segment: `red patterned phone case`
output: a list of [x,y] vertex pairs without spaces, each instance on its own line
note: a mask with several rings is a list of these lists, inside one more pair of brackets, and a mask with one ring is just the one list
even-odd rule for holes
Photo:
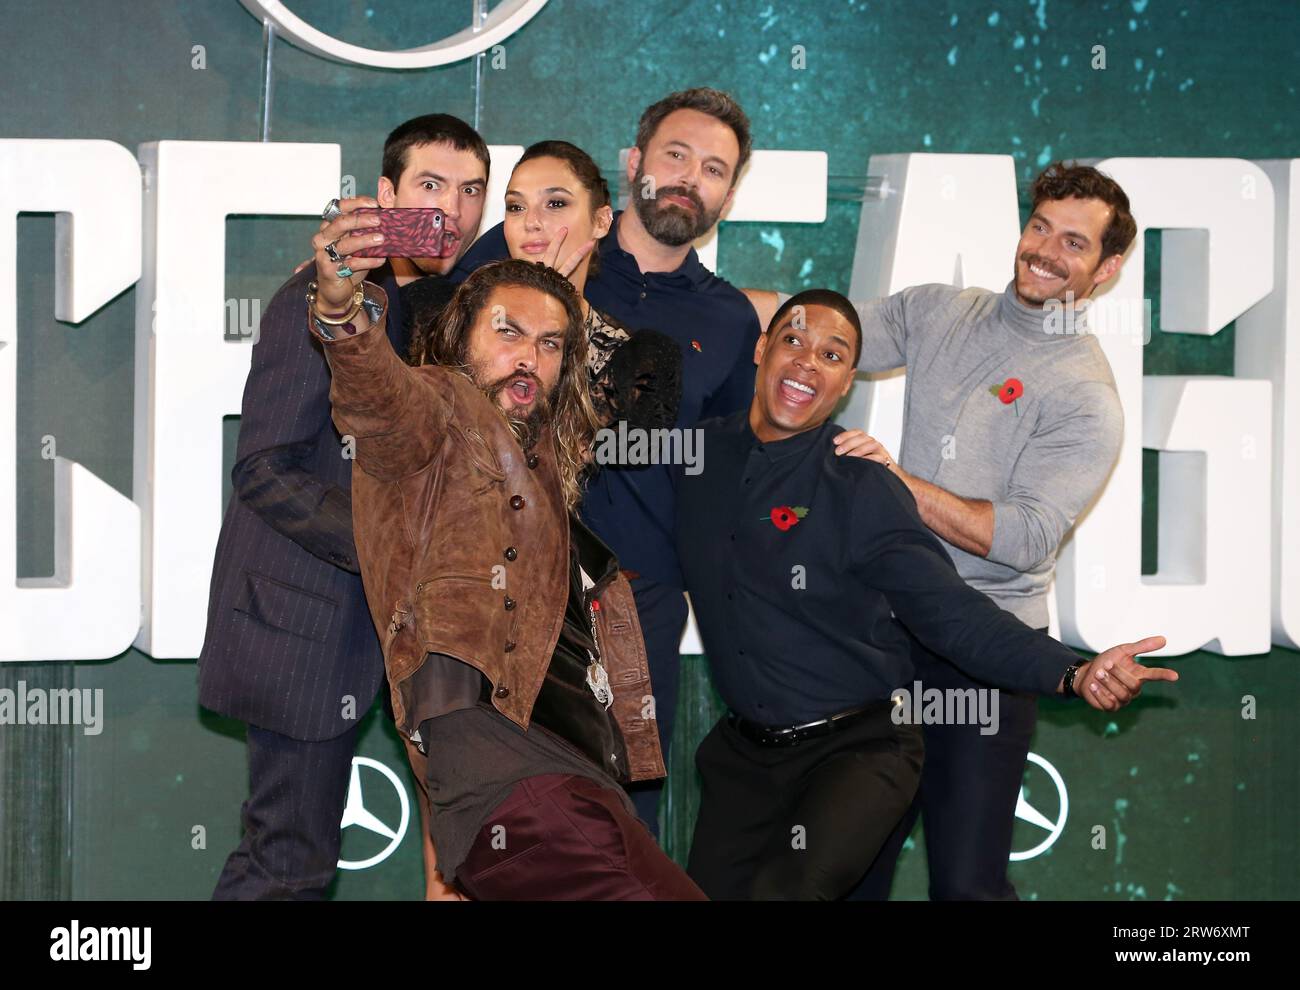
[[441,256],[446,236],[444,211],[437,208],[398,208],[384,209],[363,207],[356,210],[357,214],[380,214],[381,222],[378,227],[369,229],[384,235],[384,242],[352,252],[353,256],[366,258],[381,257],[431,258]]

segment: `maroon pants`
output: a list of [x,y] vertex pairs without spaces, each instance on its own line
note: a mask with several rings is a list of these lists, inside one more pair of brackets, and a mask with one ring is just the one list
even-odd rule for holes
[[480,900],[707,900],[697,885],[659,847],[644,825],[626,811],[618,794],[590,779],[574,775],[550,774],[533,776],[517,783],[505,801],[489,816],[457,875],[457,882],[470,896]]

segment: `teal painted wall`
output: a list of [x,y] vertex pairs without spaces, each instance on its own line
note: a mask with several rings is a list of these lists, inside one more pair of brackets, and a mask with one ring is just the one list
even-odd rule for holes
[[[738,284],[847,287],[866,160],[874,153],[921,151],[1013,154],[1023,184],[1051,157],[1156,156],[1299,157],[1297,82],[1300,7],[1285,2],[1006,2],[609,2],[554,0],[506,45],[506,68],[484,72],[481,131],[496,144],[564,137],[590,150],[611,177],[643,106],[672,89],[711,84],[735,93],[753,118],[756,147],[827,150],[833,187],[825,224],[724,224],[719,272]],[[1047,898],[1300,897],[1297,794],[1300,790],[1300,666],[1295,653],[1278,649],[1265,656],[1230,659],[1199,653],[1178,661],[1184,679],[1109,719],[1046,702],[1035,747],[1066,776],[1071,802],[1070,824],[1050,852],[1011,870],[1023,896]],[[156,662],[133,650],[111,661],[0,667],[0,687],[17,681],[105,688],[109,722],[101,736],[0,726],[0,896],[206,897],[236,836],[245,775],[241,728],[197,710],[192,662]],[[235,1],[3,3],[7,48],[26,56],[4,62],[0,137],[106,138],[128,147],[157,139],[256,140],[259,133],[260,27]],[[20,576],[49,574],[53,560],[53,465],[40,457],[41,436],[57,436],[60,451],[130,495],[135,290],[129,290],[77,328],[53,320],[53,217],[26,214],[19,220],[19,319],[18,470]],[[434,110],[473,115],[472,63],[413,73],[336,66],[281,43],[276,49],[273,140],[338,142],[359,190],[373,188],[384,134],[400,120]],[[470,2],[294,0],[292,9],[322,30],[371,47],[409,47],[467,24]],[[302,256],[314,223],[300,219],[239,218],[230,220],[226,296],[268,298]],[[683,858],[694,803],[688,754],[717,711],[705,680],[690,676],[666,817],[671,852]],[[1232,373],[1232,330],[1206,340],[1157,332],[1145,355],[1147,373]],[[396,854],[376,870],[339,876],[336,897],[417,897],[421,888],[416,826]],[[369,718],[360,751],[402,770],[400,744],[377,710]],[[904,853],[895,896],[924,897],[924,858],[913,848]],[[1094,823],[1109,830],[1105,852],[1088,846]],[[1258,720],[1239,717],[1243,694],[1258,698]],[[191,828],[207,828],[207,849],[191,849]],[[793,45],[806,48],[807,68],[790,68]],[[206,69],[191,69],[193,45],[204,45]],[[1107,68],[1089,67],[1097,44],[1106,46]],[[345,854],[368,855],[349,834]],[[238,426],[227,421],[228,451]],[[1018,844],[1035,841],[1025,824]]]

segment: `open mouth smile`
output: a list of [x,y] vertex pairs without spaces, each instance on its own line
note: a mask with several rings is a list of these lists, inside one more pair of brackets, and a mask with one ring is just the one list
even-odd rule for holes
[[792,378],[783,378],[780,382],[779,391],[781,398],[787,403],[797,406],[804,406],[812,402],[818,391],[812,386]]

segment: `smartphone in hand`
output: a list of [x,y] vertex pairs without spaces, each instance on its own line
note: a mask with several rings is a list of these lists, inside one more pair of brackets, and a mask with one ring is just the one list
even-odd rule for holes
[[454,248],[454,239],[447,236],[445,212],[437,208],[393,208],[387,209],[363,207],[356,210],[356,214],[378,214],[381,221],[379,227],[370,229],[384,236],[384,242],[352,252],[354,256],[367,258],[382,257],[429,258],[442,257]]

